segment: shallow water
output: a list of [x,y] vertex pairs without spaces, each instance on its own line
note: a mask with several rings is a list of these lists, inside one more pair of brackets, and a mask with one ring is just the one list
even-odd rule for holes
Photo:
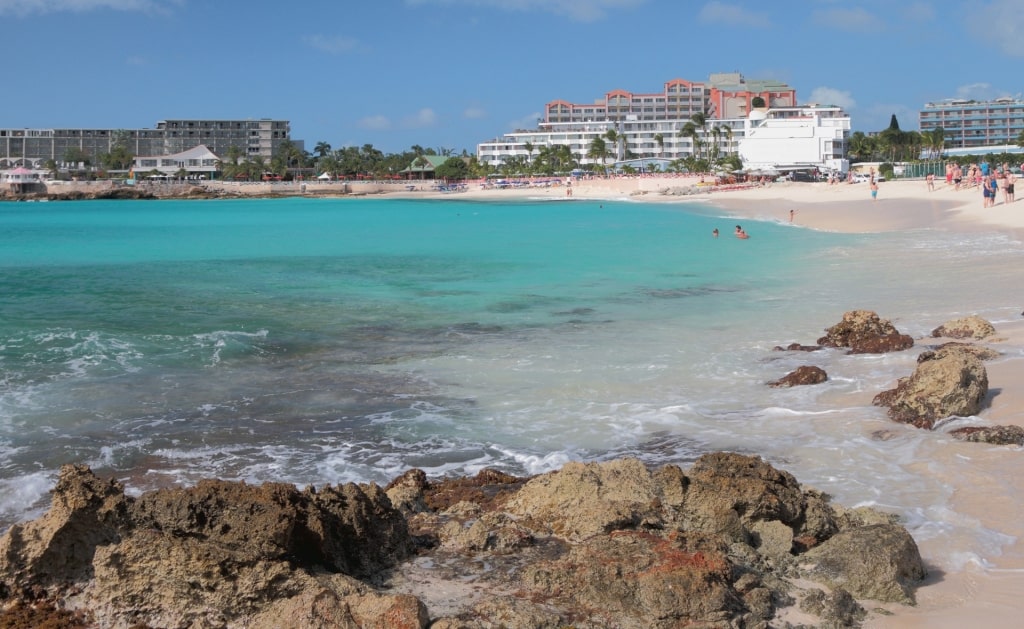
[[[602,460],[622,456],[686,466],[704,452],[723,449],[759,454],[846,504],[871,504],[901,514],[919,542],[945,545],[945,569],[986,562],[1008,543],[1007,535],[953,511],[948,471],[958,466],[957,447],[942,435],[894,425],[869,400],[914,368],[916,351],[884,356],[774,352],[775,345],[810,344],[849,309],[871,308],[917,338],[954,316],[978,313],[998,326],[1019,316],[1007,287],[1019,286],[1024,246],[1000,233],[959,234],[934,231],[857,235],[822,233],[778,223],[743,222],[751,240],[730,237],[735,222],[701,206],[599,201],[492,203],[371,199],[279,199],[275,200],[9,203],[0,208],[0,524],[39,515],[61,463],[85,462],[100,474],[121,477],[133,492],[210,477],[320,485],[352,481],[384,483],[413,466],[433,475],[474,473],[487,466],[525,475],[556,469],[569,460]],[[803,364],[817,364],[831,375],[824,385],[781,390],[764,386]]]

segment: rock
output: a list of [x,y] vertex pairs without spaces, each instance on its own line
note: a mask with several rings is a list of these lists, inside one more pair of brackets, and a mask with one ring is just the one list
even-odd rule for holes
[[429,510],[424,501],[424,492],[428,485],[426,474],[422,470],[412,469],[391,481],[384,489],[394,507],[407,516]]
[[806,365],[800,367],[778,380],[767,383],[772,387],[790,387],[794,386],[818,384],[827,381],[828,377],[826,372],[819,367]]
[[544,525],[551,533],[572,541],[580,541],[596,535],[618,530],[638,527],[646,519],[660,520],[656,494],[651,475],[644,465],[635,459],[622,459],[603,464],[570,462],[559,471],[537,477],[529,481],[503,507],[512,515],[529,518]]
[[913,338],[905,334],[890,334],[886,335],[878,335],[874,336],[868,335],[855,338],[851,340],[850,350],[849,354],[860,354],[869,353],[874,354],[901,351],[911,348],[914,344]]
[[842,321],[826,330],[826,335],[817,340],[818,344],[827,347],[841,348],[845,347],[850,348],[850,353],[879,353],[903,350],[913,346],[913,339],[906,335],[900,334],[890,321],[882,319],[873,311],[857,310],[844,313]]
[[408,554],[411,548],[406,522],[392,506],[385,493],[374,485],[363,487],[351,484],[300,493],[292,485],[268,483],[258,487],[207,479],[193,488],[160,490],[141,496],[133,506],[131,516],[135,526],[159,531],[166,535],[198,539],[231,550],[236,561],[251,561],[257,558],[276,560],[288,559],[306,567],[320,566],[357,577],[376,573]]
[[623,531],[604,536],[594,537],[574,547],[563,557],[527,567],[520,581],[530,596],[564,601],[564,606],[595,610],[591,619],[601,626],[642,627],[672,627],[703,623],[744,613],[743,597],[731,586],[731,567],[727,556],[728,546],[713,537],[700,534],[680,534],[665,538],[642,532]]
[[971,354],[983,361],[993,360],[999,357],[1001,353],[986,347],[972,344],[957,342],[948,342],[933,349],[922,352],[917,358],[917,362],[922,362],[936,358],[946,354],[959,351]]
[[[99,480],[85,467],[63,468],[50,511],[37,521],[13,527],[0,540],[0,592],[7,608],[27,625],[61,621],[52,610],[80,610],[95,626],[361,628],[519,629],[575,626],[636,628],[770,626],[778,606],[792,603],[793,578],[802,574],[831,587],[846,587],[854,596],[901,600],[912,597],[918,549],[892,517],[867,509],[845,509],[758,458],[728,452],[703,455],[687,472],[672,464],[651,471],[635,459],[568,464],[561,470],[525,480],[488,469],[472,478],[431,481],[418,469],[405,473],[383,490],[372,484],[304,489],[274,482],[258,486],[209,479],[192,488],[160,490],[129,499],[117,482]],[[849,617],[847,600],[838,594],[812,608],[829,618]],[[26,617],[19,602],[32,604],[41,613]]]
[[953,437],[963,441],[985,443],[996,445],[1013,445],[1024,446],[1024,427],[1013,425],[999,425],[982,427],[974,426],[959,428],[949,432]]
[[795,351],[810,352],[822,349],[822,345],[802,345],[798,343],[792,343],[784,348],[780,346],[773,347],[773,351]]
[[808,578],[822,582],[832,588],[844,588],[855,597],[887,602],[914,604],[913,585],[923,579],[926,573],[916,543],[906,530],[894,524],[879,524],[842,531],[800,557],[801,571]]
[[867,614],[865,610],[854,598],[849,592],[842,588],[837,588],[830,595],[821,590],[814,590],[807,594],[800,603],[800,609],[820,617],[824,622],[824,627],[857,627]]
[[119,542],[127,523],[127,511],[130,503],[121,484],[113,480],[102,480],[93,475],[87,466],[69,465],[61,468],[50,509],[44,517],[28,523],[13,525],[0,540],[0,579],[12,590],[44,588],[69,581],[82,581],[91,578],[93,570],[92,561],[97,547]]
[[932,429],[939,420],[952,416],[970,416],[979,413],[988,390],[987,372],[981,361],[971,353],[953,348],[947,351],[937,352],[920,362],[912,375],[898,381],[896,388],[878,394],[873,401],[875,405],[888,407],[888,415],[895,421],[911,424],[920,428]]
[[940,337],[960,339],[982,339],[994,335],[996,331],[994,327],[986,320],[973,314],[972,316],[954,319],[943,324],[931,332],[931,337]]

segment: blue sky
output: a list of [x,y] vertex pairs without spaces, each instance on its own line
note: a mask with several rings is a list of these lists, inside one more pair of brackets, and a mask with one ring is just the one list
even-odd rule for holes
[[476,144],[517,128],[534,127],[545,103],[557,99],[590,103],[612,89],[657,93],[669,79],[706,80],[710,73],[739,71],[749,79],[777,79],[796,88],[799,101],[842,105],[852,116],[854,130],[882,130],[895,113],[903,130],[917,129],[917,114],[926,102],[955,97],[983,99],[1021,95],[1024,90],[1024,0],[777,0],[372,0],[297,0],[290,3],[259,0],[0,0],[0,29],[7,76],[0,101],[0,128],[144,128],[169,118],[290,119],[293,138],[305,140],[307,151],[322,140],[334,147],[369,144],[390,153],[416,146],[474,152]]

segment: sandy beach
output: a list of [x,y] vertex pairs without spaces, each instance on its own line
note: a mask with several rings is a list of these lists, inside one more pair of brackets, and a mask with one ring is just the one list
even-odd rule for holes
[[[1016,240],[1024,238],[1024,202],[1004,203],[1001,191],[996,207],[983,209],[981,191],[975,188],[957,190],[938,181],[930,191],[924,181],[881,182],[877,200],[872,201],[867,183],[777,183],[743,189],[715,190],[684,196],[662,195],[661,190],[698,184],[700,180],[650,177],[574,181],[570,198],[564,185],[512,189],[484,189],[478,184],[454,195],[459,198],[486,200],[521,198],[593,200],[628,199],[644,202],[683,204],[696,201],[713,205],[734,218],[791,223],[802,228],[852,233],[926,229],[999,232]],[[1002,447],[950,442],[946,451],[957,468],[949,470],[949,483],[957,510],[975,519],[978,526],[999,530],[1014,538],[997,558],[989,558],[986,566],[969,560],[962,572],[948,575],[936,569],[917,591],[917,607],[884,606],[888,613],[873,613],[865,626],[879,628],[950,628],[973,624],[990,627],[1017,627],[1021,605],[1018,594],[1024,590],[1024,521],[1020,517],[1024,483],[1024,461],[1019,447]],[[980,417],[991,423],[1024,425],[1024,351],[1024,318],[1021,322],[998,326],[999,339],[990,344],[1012,357],[987,364],[991,401]],[[393,194],[438,198],[451,195],[425,190],[397,192]],[[925,543],[921,547],[924,558],[943,551]],[[1007,287],[1007,300],[1019,299],[1015,287]],[[945,463],[941,461],[922,461],[923,465]],[[756,223],[746,227],[756,235]],[[1024,303],[1011,304],[1024,310]]]

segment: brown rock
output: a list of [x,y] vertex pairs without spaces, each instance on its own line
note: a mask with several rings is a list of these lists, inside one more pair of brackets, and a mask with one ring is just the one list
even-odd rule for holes
[[960,351],[972,354],[980,360],[985,361],[994,360],[1000,356],[999,352],[986,347],[972,344],[957,342],[954,341],[943,344],[933,349],[921,353],[916,360],[920,363],[948,353]]
[[943,324],[931,332],[931,337],[940,337],[960,339],[982,339],[995,334],[996,330],[988,321],[975,315],[951,320]]
[[93,556],[97,547],[118,542],[127,521],[126,516],[130,501],[124,494],[123,486],[115,480],[100,480],[84,465],[69,465],[61,468],[49,511],[44,517],[28,523],[13,525],[0,540],[0,579],[12,589],[44,588],[70,581],[82,581],[91,578]]
[[911,348],[914,344],[913,338],[905,334],[890,334],[886,335],[867,335],[856,337],[851,339],[850,354],[863,354],[867,353],[874,354],[901,351]]
[[525,484],[519,492],[509,499],[504,508],[511,514],[530,518],[533,522],[542,523],[554,534],[572,541],[578,541],[615,530],[635,528],[648,518],[660,519],[657,496],[650,472],[637,459],[621,459],[602,464],[570,462],[557,472],[536,477]]
[[986,443],[997,445],[1024,445],[1024,427],[1013,425],[998,425],[982,427],[976,426],[965,427],[950,431],[951,436],[963,441]]
[[728,546],[712,537],[700,534],[677,534],[666,538],[642,532],[621,531],[609,535],[592,538],[572,548],[564,557],[528,567],[521,577],[521,585],[533,598],[542,597],[569,607],[593,610],[591,618],[604,626],[668,628],[692,624],[701,625],[744,612],[743,598],[731,586],[731,567],[727,557]]
[[839,348],[844,347],[850,347],[860,338],[866,336],[885,336],[899,333],[889,320],[881,319],[875,312],[866,310],[855,310],[844,313],[842,321],[827,329],[825,336],[818,339],[817,343],[822,346]]
[[772,387],[789,387],[803,385],[819,384],[828,380],[827,373],[819,367],[806,365],[800,367],[778,380],[767,383]]
[[932,429],[937,421],[952,416],[971,416],[979,412],[988,390],[987,372],[981,361],[969,352],[952,350],[935,354],[919,363],[911,377],[899,379],[895,389],[879,393],[872,402],[876,405],[889,407],[888,414],[893,420],[923,428]]
[[801,570],[808,578],[822,582],[831,587],[847,589],[854,597],[887,602],[914,604],[913,588],[926,574],[916,543],[906,530],[894,524],[878,524],[842,531],[800,557]]
[[773,351],[795,351],[810,352],[822,349],[822,345],[802,345],[798,343],[792,343],[785,347],[777,346],[773,348]]

